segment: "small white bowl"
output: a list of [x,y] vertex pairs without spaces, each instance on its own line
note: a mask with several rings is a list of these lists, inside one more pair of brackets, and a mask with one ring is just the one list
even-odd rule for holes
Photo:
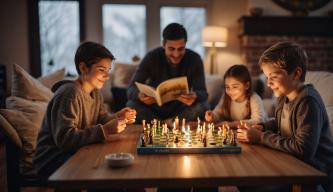
[[105,157],[105,158],[107,162],[108,166],[113,167],[124,167],[128,166],[132,164],[134,160],[134,156],[130,153],[113,153],[111,154],[107,154]]

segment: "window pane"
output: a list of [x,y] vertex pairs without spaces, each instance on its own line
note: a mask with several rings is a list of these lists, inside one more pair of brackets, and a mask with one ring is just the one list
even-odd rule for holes
[[42,73],[44,75],[64,67],[66,68],[66,72],[74,75],[77,74],[74,63],[74,56],[76,49],[80,43],[79,24],[79,3],[75,1],[39,1],[39,12],[40,32]]
[[167,25],[171,23],[176,22],[181,24],[186,28],[188,37],[187,43],[186,47],[191,49],[195,51],[203,57],[204,55],[204,49],[202,45],[201,34],[201,32],[206,24],[206,13],[205,8],[180,7],[162,7],[161,10],[161,35],[163,30]]
[[135,56],[143,57],[146,51],[146,11],[146,7],[143,5],[125,5],[107,4],[103,6],[103,30],[104,44],[113,54],[116,58],[116,61],[119,62],[132,63],[132,57]]

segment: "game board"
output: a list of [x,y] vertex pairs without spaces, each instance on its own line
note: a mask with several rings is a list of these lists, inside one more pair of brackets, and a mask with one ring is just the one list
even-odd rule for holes
[[137,154],[174,154],[181,153],[179,154],[196,153],[215,153],[219,154],[232,153],[241,153],[241,148],[238,144],[235,131],[229,128],[224,126],[215,128],[214,124],[200,124],[200,120],[196,127],[191,127],[187,124],[187,129],[185,129],[186,125],[183,120],[182,130],[174,123],[173,129],[171,129],[164,123],[161,127],[159,122],[155,120],[151,124],[147,124],[143,123],[144,130],[140,137],[138,141],[137,148]]

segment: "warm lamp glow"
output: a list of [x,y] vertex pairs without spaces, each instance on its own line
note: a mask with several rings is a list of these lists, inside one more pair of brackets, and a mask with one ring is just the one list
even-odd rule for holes
[[218,68],[216,58],[217,52],[217,48],[226,47],[227,45],[227,29],[223,27],[217,26],[207,26],[203,29],[202,34],[202,36],[203,46],[207,47],[211,47],[210,51],[208,54],[210,58],[209,65],[209,70],[211,74],[214,74],[218,72]]
[[227,29],[223,27],[215,26],[206,26],[203,31],[202,35],[203,45],[206,47],[226,47],[227,45]]

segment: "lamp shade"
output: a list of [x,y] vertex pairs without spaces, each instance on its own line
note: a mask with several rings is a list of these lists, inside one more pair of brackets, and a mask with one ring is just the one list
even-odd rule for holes
[[207,47],[226,47],[227,45],[227,29],[223,27],[215,26],[206,26],[203,31],[202,34],[203,45]]

